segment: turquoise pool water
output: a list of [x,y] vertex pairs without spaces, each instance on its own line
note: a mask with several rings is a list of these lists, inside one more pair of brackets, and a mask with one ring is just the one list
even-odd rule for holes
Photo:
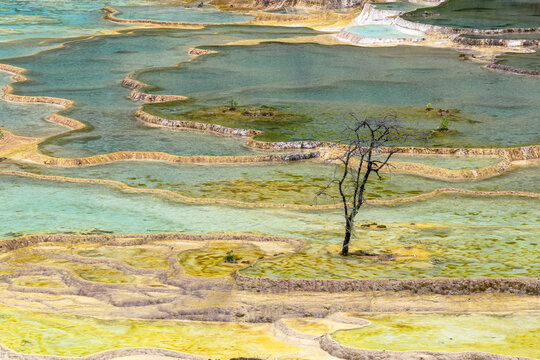
[[148,127],[134,118],[134,111],[142,104],[126,98],[130,90],[121,86],[121,79],[134,69],[155,66],[167,66],[191,58],[186,52],[188,48],[201,44],[211,44],[253,38],[291,37],[300,34],[314,34],[312,30],[293,28],[223,26],[190,31],[150,30],[115,36],[110,36],[72,42],[60,49],[49,50],[34,56],[1,60],[7,63],[30,69],[28,75],[33,81],[14,85],[16,93],[30,95],[42,95],[68,98],[77,102],[76,107],[62,113],[93,126],[92,130],[73,133],[49,141],[41,147],[43,151],[56,156],[74,157],[125,150],[150,151],[161,151],[185,155],[238,155],[254,153],[243,146],[243,139],[220,137],[194,132],[173,131]]
[[381,38],[385,39],[400,38],[410,38],[414,37],[414,36],[401,31],[396,27],[391,25],[362,25],[360,26],[351,26],[344,29],[348,31],[359,35],[366,38]]
[[248,15],[232,12],[223,12],[213,8],[186,8],[182,5],[177,6],[129,6],[113,7],[121,13],[116,16],[121,18],[130,19],[143,19],[195,23],[226,23],[245,22],[254,18]]
[[[425,23],[442,26],[488,29],[523,27],[539,27],[538,15],[540,17],[540,4],[535,0],[507,0],[503,1],[485,0],[449,0],[436,7],[416,10],[404,18],[410,20]],[[425,11],[440,14],[436,16],[423,16]]]
[[[126,193],[108,186],[62,183],[9,176],[0,176],[0,189],[4,204],[0,210],[4,232],[0,236],[4,239],[26,233],[75,233],[89,231],[111,231],[117,233],[146,233],[168,231],[203,233],[227,231],[299,236],[310,239],[315,242],[303,252],[290,258],[261,263],[254,274],[269,276],[304,276],[308,274],[320,277],[348,277],[351,273],[341,273],[345,266],[330,266],[334,261],[347,262],[347,259],[325,255],[324,245],[340,243],[342,230],[342,214],[338,211],[307,212],[282,209],[247,209],[213,205],[190,205],[168,200],[159,196]],[[419,257],[389,264],[393,275],[401,277],[417,276],[420,271],[427,276],[443,276],[454,273],[464,276],[484,275],[511,276],[531,276],[538,272],[538,265],[531,258],[535,255],[540,209],[536,199],[502,197],[486,198],[449,195],[425,201],[394,206],[369,206],[360,212],[357,223],[371,222],[384,223],[389,227],[383,230],[357,228],[359,238],[353,242],[360,247],[379,252],[392,251],[411,246],[420,250]],[[381,264],[367,269],[363,260],[357,259],[355,266],[357,276],[384,276]],[[292,267],[286,265],[292,262],[305,265]]]
[[[298,204],[315,204],[340,203],[336,188],[329,189],[328,196],[317,196],[318,192],[326,186],[335,173],[336,166],[309,162],[239,165],[179,165],[148,161],[128,161],[81,168],[53,168],[28,164],[17,164],[5,161],[0,163],[0,170],[10,170],[25,171],[39,174],[98,179],[107,179],[121,181],[133,187],[153,189],[166,189],[191,197],[214,198],[225,198],[251,202],[291,203]],[[448,182],[409,175],[390,173],[382,174],[382,180],[372,179],[369,183],[366,195],[368,199],[388,199],[418,195],[441,188],[459,188],[480,191],[500,191],[509,190],[533,192],[540,192],[540,176],[538,167],[518,169],[497,177],[473,182]]]
[[[260,121],[247,123],[237,122],[228,125],[238,127],[249,126],[266,132],[261,138],[267,140],[340,140],[345,123],[351,121],[350,112],[372,115],[394,114],[403,119],[403,126],[413,131],[425,131],[427,139],[406,142],[426,146],[463,146],[468,147],[535,144],[540,141],[536,116],[540,109],[540,88],[536,79],[526,78],[490,71],[477,64],[461,62],[455,51],[419,47],[363,48],[343,46],[323,46],[311,44],[292,44],[267,43],[256,46],[242,47],[226,46],[209,48],[220,52],[173,68],[142,72],[138,76],[140,80],[160,87],[152,92],[192,96],[194,102],[189,104],[167,105],[158,104],[147,107],[149,111],[181,114],[194,109],[223,104],[232,97],[242,105],[269,105],[284,111],[304,115],[306,120],[290,124]],[[450,121],[450,128],[456,132],[435,135],[430,131],[439,125],[440,117],[425,112],[426,103],[438,108],[456,109],[457,119]],[[523,132],[523,127],[536,130]]]
[[[50,136],[66,130],[66,128],[62,126],[53,123],[47,122],[44,118],[53,112],[58,110],[58,107],[46,105],[13,103],[0,100],[0,127],[11,131],[18,135],[25,136],[39,137]],[[10,82],[11,75],[0,71],[0,88]]]
[[75,36],[94,33],[100,30],[118,27],[119,26],[103,19],[103,14],[99,9],[113,4],[120,5],[157,3],[157,1],[148,0],[121,0],[117,1],[97,0],[78,0],[70,1],[52,0],[40,1],[18,0],[0,0],[0,41],[5,41],[30,38],[57,37]]
[[[261,232],[268,234],[306,236],[328,241],[341,235],[341,211],[297,211],[282,209],[248,209],[214,205],[192,205],[169,200],[161,196],[127,193],[110,186],[66,183],[31,179],[2,175],[0,179],[0,188],[4,201],[1,213],[5,238],[9,232],[64,232],[70,230],[98,228],[123,233],[142,233],[166,231],[180,231],[202,233],[217,231]],[[513,197],[470,197],[451,194],[424,201],[391,206],[368,206],[358,216],[359,225],[366,221],[386,224],[421,223],[460,227],[469,226],[504,227],[524,230],[539,227],[540,209],[537,199]]]

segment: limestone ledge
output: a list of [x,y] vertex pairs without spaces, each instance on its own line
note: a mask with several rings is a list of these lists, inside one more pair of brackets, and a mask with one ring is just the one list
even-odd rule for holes
[[342,344],[333,339],[330,333],[326,333],[320,339],[319,344],[322,349],[331,355],[342,359],[351,360],[418,360],[422,359],[437,360],[534,360],[530,358],[474,351],[460,352],[446,352],[424,351],[417,350],[409,351],[370,350],[350,347]]
[[[124,24],[142,24],[163,26],[172,27],[184,27],[182,28],[191,27],[200,28],[205,26],[214,25],[225,25],[222,23],[193,23],[187,22],[167,21],[144,19],[125,19],[115,16],[120,12],[115,9],[107,6],[101,9],[102,11],[106,13],[105,18],[106,19],[112,22]],[[246,21],[244,22],[240,22],[226,23],[226,25],[231,25],[246,24],[250,21]]]
[[399,26],[407,29],[419,31],[427,33],[432,32],[446,34],[472,34],[491,35],[513,33],[540,33],[540,27],[520,28],[487,29],[462,28],[441,26],[422,23],[415,22],[407,20],[400,16],[395,19],[394,23]]
[[100,243],[109,245],[126,246],[133,246],[152,243],[160,241],[175,240],[198,241],[207,241],[211,240],[220,241],[268,242],[280,242],[289,244],[297,251],[301,251],[305,244],[304,239],[280,236],[255,235],[228,233],[204,234],[174,233],[155,233],[151,234],[137,234],[83,235],[54,234],[48,235],[31,235],[4,240],[0,240],[0,251],[5,252],[36,245],[44,243],[66,243],[70,244],[93,243]]
[[112,153],[95,155],[82,158],[57,158],[38,153],[26,155],[20,159],[40,164],[52,166],[71,167],[89,166],[126,160],[153,160],[164,161],[172,163],[212,163],[221,164],[244,163],[272,162],[291,161],[310,159],[320,156],[320,152],[314,152],[298,154],[284,154],[232,156],[207,156],[203,155],[197,156],[183,156],[160,152],[148,152],[122,151]]
[[149,86],[146,84],[130,77],[135,73],[131,71],[122,81],[122,85],[129,88],[133,89],[128,96],[132,99],[138,101],[143,101],[149,103],[155,103],[185,100],[189,97],[178,95],[167,95],[149,94],[141,92],[140,89]]
[[[63,110],[68,109],[74,105],[73,101],[67,99],[42,96],[24,96],[12,94],[13,88],[10,83],[2,87],[2,93],[1,98],[6,101],[22,103],[29,103],[48,104],[63,107]],[[49,121],[65,126],[73,130],[77,130],[86,127],[86,125],[78,120],[61,115],[56,112],[44,118]],[[28,80],[27,77],[22,74],[25,70],[25,69],[5,64],[0,64],[0,71],[7,72],[13,74],[12,79],[15,82],[22,82]]]
[[519,75],[534,76],[540,76],[540,70],[535,70],[519,68],[507,65],[497,64],[498,63],[493,63],[488,65],[487,64],[486,68],[498,71],[501,71],[515,74]]
[[237,136],[247,136],[251,137],[259,134],[262,132],[255,130],[247,129],[231,128],[223,126],[217,124],[205,123],[183,120],[171,120],[153,115],[143,111],[140,106],[135,115],[138,119],[144,122],[165,127],[178,128],[197,130],[214,133],[222,135]]
[[[423,176],[438,179],[458,181],[468,181],[488,178],[502,174],[513,167],[512,161],[536,159],[540,158],[540,145],[512,148],[431,148],[409,147],[397,147],[398,152],[402,154],[417,155],[489,156],[502,158],[500,162],[482,168],[467,170],[457,170],[435,167],[420,163],[398,162],[393,162],[383,171],[389,171]],[[203,131],[222,135],[247,137],[246,146],[256,149],[267,150],[318,150],[322,161],[335,162],[346,149],[345,145],[328,142],[310,141],[278,142],[266,142],[253,139],[262,132],[256,130],[237,128],[229,128],[221,125],[180,120],[171,120],[147,113],[140,106],[136,113],[136,117],[140,120],[157,126],[175,128],[179,128]],[[378,152],[387,153],[392,148],[380,148]]]
[[[342,207],[341,203],[317,205],[303,204],[278,203],[260,202],[251,202],[232,199],[220,198],[198,198],[186,196],[180,193],[165,189],[154,189],[133,187],[123,182],[113,180],[99,179],[77,178],[61,176],[54,176],[37,174],[19,171],[0,170],[0,175],[8,175],[28,177],[42,180],[57,181],[76,183],[101,184],[114,186],[121,189],[132,192],[154,194],[166,196],[176,200],[188,203],[206,204],[208,203],[212,204],[219,203],[234,206],[256,208],[285,208],[301,210],[325,210],[338,209]],[[420,201],[435,197],[444,194],[460,194],[472,196],[514,196],[540,199],[540,193],[516,191],[511,190],[507,191],[477,191],[453,188],[440,188],[427,193],[406,197],[382,200],[371,200],[366,202],[370,205],[392,205]]]
[[409,38],[405,37],[401,38],[365,38],[359,35],[343,29],[335,36],[339,39],[343,41],[347,41],[354,44],[361,45],[389,45],[406,44],[417,43],[425,40],[426,39],[421,37],[415,38]]
[[470,38],[459,36],[453,39],[454,42],[461,45],[483,47],[490,47],[494,46],[499,47],[513,48],[536,47],[540,46],[540,40],[522,39],[507,39],[485,38],[486,39],[478,38]]
[[540,295],[540,278],[438,278],[416,279],[314,279],[288,278],[259,278],[244,275],[237,271],[232,275],[239,290],[266,293],[313,292],[326,292],[330,293],[388,291],[395,292],[406,291],[418,294],[464,295],[480,293],[504,293],[536,296]]

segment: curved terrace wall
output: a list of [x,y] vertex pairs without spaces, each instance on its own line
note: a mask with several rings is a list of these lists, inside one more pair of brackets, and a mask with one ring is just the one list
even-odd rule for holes
[[238,271],[232,274],[238,288],[245,291],[269,293],[287,293],[296,291],[309,292],[326,292],[331,293],[354,292],[390,291],[394,292],[405,291],[421,294],[464,295],[479,293],[505,293],[540,296],[540,278],[441,278],[419,279],[352,279],[348,280],[334,279],[310,279],[288,278],[258,278],[244,275]]
[[454,353],[450,352],[420,351],[400,351],[378,350],[370,350],[350,347],[342,344],[331,338],[331,334],[327,333],[320,338],[320,344],[321,348],[333,356],[344,359],[351,360],[395,360],[418,359],[443,360],[534,360],[530,358],[504,355],[481,352],[475,352],[471,351]]

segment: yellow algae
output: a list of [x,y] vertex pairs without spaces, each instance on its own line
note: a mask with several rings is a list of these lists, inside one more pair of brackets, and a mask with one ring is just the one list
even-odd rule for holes
[[152,347],[180,351],[215,358],[229,359],[235,357],[266,357],[297,352],[298,348],[284,343],[268,333],[269,324],[247,324],[180,321],[146,320],[106,320],[94,318],[23,311],[0,304],[0,343],[13,350],[29,354],[42,354],[64,356],[83,356],[106,350],[133,347]]
[[98,247],[89,249],[80,250],[76,253],[80,256],[95,258],[108,258],[118,260],[131,266],[141,268],[168,268],[168,262],[167,255],[168,249],[164,247],[151,247],[147,246],[127,247],[108,247]]
[[330,330],[329,326],[319,320],[297,319],[282,319],[283,322],[290,328],[295,331],[299,333],[312,335],[317,336],[322,335]]
[[360,316],[372,322],[368,326],[350,330],[339,330],[332,334],[332,338],[345,345],[365,349],[380,349],[397,351],[418,350],[441,351],[448,352],[481,351],[507,355],[531,357],[536,358],[540,356],[540,313],[530,314],[497,315],[475,314],[388,314]]
[[[266,256],[267,254],[255,245],[247,243],[217,242],[201,249],[187,250],[179,255],[178,259],[187,274],[195,276],[226,276],[231,274],[237,270],[248,266],[257,260]],[[226,260],[228,253],[231,257],[228,263]]]
[[33,287],[56,288],[67,288],[64,283],[57,279],[52,278],[49,276],[41,276],[38,275],[34,276],[23,276],[16,278],[13,282],[13,284],[18,286]]

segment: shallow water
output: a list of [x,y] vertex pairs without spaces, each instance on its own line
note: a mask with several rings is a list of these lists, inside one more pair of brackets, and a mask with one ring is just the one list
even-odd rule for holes
[[116,16],[126,19],[143,19],[195,23],[226,23],[245,22],[254,18],[248,15],[232,12],[223,12],[213,8],[187,8],[180,5],[178,6],[123,6],[114,8],[121,13]]
[[42,151],[55,156],[74,157],[125,150],[142,151],[160,151],[184,155],[237,155],[252,154],[252,151],[242,146],[244,139],[221,137],[194,132],[150,128],[137,120],[133,115],[139,103],[126,98],[129,90],[122,87],[120,83],[123,77],[133,70],[150,66],[170,65],[191,58],[186,52],[188,48],[204,43],[218,43],[250,38],[265,38],[295,36],[299,34],[312,34],[312,30],[265,27],[225,27],[209,27],[202,30],[186,30],[170,31],[164,30],[144,31],[118,36],[101,37],[90,40],[71,42],[62,48],[43,52],[38,55],[2,61],[29,69],[30,82],[14,84],[15,94],[42,95],[68,98],[77,102],[75,107],[62,113],[87,123],[93,127],[90,131],[75,132],[49,141],[41,145]]
[[540,356],[540,352],[537,345],[540,341],[540,318],[538,314],[490,315],[471,314],[455,315],[433,314],[385,314],[381,315],[369,315],[361,317],[370,321],[370,325],[362,328],[350,330],[339,330],[331,336],[336,340],[348,346],[366,349],[381,349],[397,351],[418,350],[443,351],[448,352],[479,351],[510,355],[536,358]]
[[[0,176],[0,188],[4,205],[0,212],[4,229],[8,230],[0,236],[6,238],[28,233],[70,233],[111,231],[115,233],[185,232],[194,233],[207,233],[229,231],[305,237],[317,243],[313,247],[340,243],[342,234],[342,216],[340,211],[322,211],[314,212],[279,209],[249,209],[212,205],[190,205],[166,200],[162,197],[126,193],[107,186],[61,183]],[[357,245],[370,244],[369,250],[380,252],[421,244],[427,247],[429,262],[422,258],[365,267],[366,263],[363,259],[357,260],[355,276],[409,277],[414,276],[444,276],[450,274],[461,276],[481,275],[486,276],[533,276],[539,272],[534,258],[540,213],[537,199],[499,197],[487,198],[456,196],[441,196],[430,200],[395,206],[370,206],[361,211],[356,223],[375,222],[388,225],[388,229],[370,230],[370,236],[364,239],[362,228],[358,228],[359,240],[355,240]],[[303,254],[290,257],[299,267],[278,266],[285,258],[268,267],[257,265],[258,273],[265,276],[296,276],[339,277],[350,276],[350,267],[331,263],[355,260],[338,257],[318,258],[323,252],[316,252],[307,257]],[[326,272],[324,264],[333,268]],[[413,222],[419,225],[402,225]],[[380,272],[384,268],[392,270]]]
[[[23,136],[40,137],[50,136],[68,130],[64,127],[47,121],[44,118],[48,115],[58,110],[59,108],[51,105],[33,104],[25,104],[8,102],[0,100],[0,127],[11,131],[17,135]],[[0,72],[0,88],[6,84],[11,82],[11,74]]]
[[243,274],[257,277],[284,278],[322,278],[345,279],[394,278],[437,278],[441,277],[464,278],[487,277],[535,277],[540,275],[540,267],[535,260],[535,250],[538,246],[537,235],[538,229],[492,227],[428,226],[390,226],[385,229],[357,227],[356,234],[357,238],[351,242],[351,252],[359,250],[382,256],[362,256],[352,255],[345,257],[339,255],[340,245],[312,244],[299,253],[274,259],[261,260],[251,267],[241,271]]
[[[508,0],[504,1],[482,0],[449,0],[436,7],[417,10],[411,13],[413,15],[404,17],[408,20],[442,26],[488,29],[523,27],[539,27],[538,17],[540,14],[540,4],[535,0]],[[438,14],[438,16],[421,16],[426,11]]]
[[524,69],[540,71],[540,52],[537,51],[533,53],[507,53],[499,58],[498,64],[507,65]]
[[[226,126],[255,128],[266,132],[260,138],[267,140],[340,140],[345,124],[352,119],[347,113],[352,112],[374,116],[385,114],[395,114],[402,119],[403,126],[408,129],[425,131],[428,140],[408,139],[403,142],[427,146],[494,146],[538,143],[540,139],[535,114],[539,112],[540,88],[536,80],[490,71],[477,64],[461,62],[454,51],[414,47],[373,48],[268,43],[250,47],[210,47],[220,53],[201,57],[178,67],[144,72],[138,76],[141,81],[162,87],[157,93],[183,94],[195,99],[195,103],[145,106],[148,111],[171,116],[184,114],[195,109],[223,105],[230,97],[247,106],[269,105],[285,112],[303,115],[305,120],[292,123],[276,123],[271,121],[227,122]],[[440,125],[440,115],[425,111],[427,103],[435,108],[451,109],[456,118],[450,121],[450,129],[456,131],[448,134],[435,134],[430,131]],[[533,130],[525,132],[521,130],[524,126]],[[338,51],[339,57],[332,56]]]
[[[125,5],[142,2],[137,0],[102,1],[98,0],[78,0],[70,1],[48,0],[33,1],[25,0],[0,0],[0,27],[1,41],[32,38],[76,36],[95,33],[100,30],[120,27],[118,25],[103,19],[103,14],[99,9],[112,4]],[[159,3],[154,0],[143,0],[144,3]]]
[[365,38],[381,38],[385,39],[402,38],[410,38],[415,37],[400,30],[396,27],[391,25],[363,25],[359,26],[351,26],[344,29],[348,31],[359,35]]
[[110,320],[24,311],[1,305],[0,325],[1,344],[16,351],[28,354],[42,354],[64,356],[83,356],[111,349],[134,347],[154,347],[180,351],[215,358],[229,358],[241,356],[273,356],[295,352],[299,348],[286,344],[268,333],[269,324],[246,324],[181,321],[146,320]]
[[[148,161],[127,161],[80,168],[54,168],[29,164],[19,164],[6,161],[0,163],[0,170],[13,170],[30,172],[39,174],[96,179],[107,179],[120,181],[137,188],[160,189],[167,189],[186,196],[205,198],[224,198],[252,202],[261,202],[303,204],[317,204],[336,203],[340,201],[335,187],[330,188],[327,196],[316,196],[334,176],[336,169],[334,165],[311,162],[276,163],[272,164],[206,165],[182,165]],[[481,191],[496,191],[509,190],[535,192],[540,192],[540,175],[537,167],[518,169],[490,179],[471,182],[449,182],[390,172],[382,174],[381,181],[375,178],[369,181],[366,197],[370,199],[389,199],[408,196],[413,196],[440,188],[460,188]],[[452,157],[436,163],[432,158],[430,165],[444,166],[446,160],[456,163]],[[418,159],[406,157],[402,160],[396,156],[395,160],[414,161]],[[482,165],[465,159],[465,165]]]

